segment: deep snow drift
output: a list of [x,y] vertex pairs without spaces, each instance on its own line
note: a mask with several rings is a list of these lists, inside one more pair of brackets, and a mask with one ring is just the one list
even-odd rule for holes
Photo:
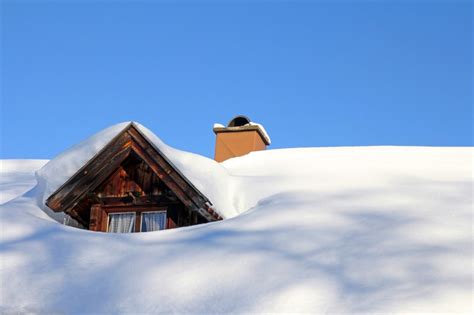
[[[202,157],[170,149],[184,173],[194,176],[193,182],[204,181],[197,175],[219,168],[212,187],[200,187],[204,193],[213,193],[212,200],[230,214],[227,220],[203,225],[157,232],[114,235],[81,230],[59,224],[47,216],[37,205],[37,196],[43,194],[45,187],[38,187],[20,197],[1,206],[1,311],[44,313],[225,313],[270,312],[347,313],[472,312],[472,148],[363,147],[357,148],[317,148],[274,150],[254,153],[219,164]],[[9,175],[8,181],[19,185],[23,177]],[[18,161],[17,172],[23,172]]]
[[48,160],[0,160],[0,204],[6,203],[16,197],[21,195],[37,184],[34,175],[35,171],[42,167]]

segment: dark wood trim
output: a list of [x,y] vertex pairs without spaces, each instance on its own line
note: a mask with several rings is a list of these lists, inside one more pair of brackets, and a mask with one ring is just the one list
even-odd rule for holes
[[136,141],[132,144],[134,149],[136,144],[138,145],[148,153],[150,157],[152,157],[156,164],[161,167],[164,172],[197,204],[201,203],[210,202],[184,175],[180,172],[178,168],[173,165],[159,149],[152,145],[151,148],[149,141],[133,126],[131,126],[128,132],[133,140]]
[[46,204],[48,207],[57,212],[66,211],[75,206],[78,200],[86,193],[93,190],[115,170],[131,152],[131,137],[125,134],[123,136],[116,139],[106,147],[102,154],[97,155],[82,168],[54,193],[47,199]]
[[166,157],[159,149],[152,145],[150,147],[150,142],[146,139],[136,127],[132,125],[128,131],[133,140],[132,147],[133,151],[149,165],[158,177],[166,183],[166,184],[190,210],[199,212],[201,216],[210,221],[213,221],[222,219],[211,207],[212,203],[197,190]]
[[102,215],[101,210],[102,212],[101,206],[98,204],[94,204],[96,205],[92,205],[90,213],[90,215],[89,230],[96,231],[100,231],[101,229],[101,225]]
[[165,206],[137,206],[133,205],[123,206],[102,206],[101,204],[101,209],[107,212],[108,213],[122,212],[126,212],[128,208],[129,209],[133,209],[135,210],[130,210],[130,212],[134,212],[153,211],[159,211],[166,210],[169,208]]
[[141,232],[141,228],[142,212],[155,212],[163,211],[167,213],[167,221],[165,229],[168,229],[170,224],[169,221],[168,208],[161,206],[150,206],[146,207],[138,206],[130,206],[110,207],[98,205],[94,205],[91,210],[91,218],[92,216],[92,212],[98,212],[101,219],[100,229],[94,229],[94,231],[108,232],[108,218],[109,214],[122,213],[135,213],[135,228],[134,232]]

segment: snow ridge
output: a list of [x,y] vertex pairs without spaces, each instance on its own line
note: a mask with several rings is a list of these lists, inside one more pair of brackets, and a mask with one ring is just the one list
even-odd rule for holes
[[[0,307],[0,313],[82,314],[89,313],[117,314],[136,313],[220,314],[277,313],[394,313],[472,313],[472,227],[473,148],[371,147],[282,149],[255,152],[220,164],[204,157],[170,148],[143,126],[139,129],[221,210],[228,214],[226,220],[178,229],[146,233],[112,234],[86,231],[59,224],[50,219],[38,206],[36,196],[41,200],[107,142],[102,137],[113,138],[127,123],[114,127],[66,152],[43,167],[36,175],[42,185],[0,206],[0,244],[1,278]],[[22,180],[22,175],[15,176],[15,170],[10,170],[9,181]],[[31,185],[32,176],[23,178]]]

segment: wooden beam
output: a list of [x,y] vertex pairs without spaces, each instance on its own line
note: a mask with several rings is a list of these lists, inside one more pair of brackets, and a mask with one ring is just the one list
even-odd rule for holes
[[101,227],[102,211],[100,204],[94,204],[96,205],[92,205],[90,213],[89,231],[90,230],[95,231],[101,231]]
[[202,204],[210,201],[205,198],[201,197],[202,194],[188,181],[187,181],[183,175],[179,173],[178,169],[167,160],[164,156],[165,156],[159,149],[154,147],[150,145],[147,139],[143,137],[141,133],[133,126],[131,126],[128,132],[132,138],[138,145],[144,151],[162,168],[163,172],[169,176],[180,188],[197,205]]
[[148,164],[159,178],[165,182],[165,183],[190,210],[199,212],[203,217],[210,221],[222,219],[213,211],[209,213],[207,205],[211,202],[201,194],[182,174],[178,172],[177,168],[168,161],[163,153],[158,148],[151,146],[148,140],[133,126],[131,126],[128,131],[128,132],[133,140],[132,147],[133,151]]
[[207,202],[201,198],[195,198],[196,192],[188,185],[184,182],[181,183],[184,187],[175,182],[174,178],[169,175],[174,172],[171,168],[167,173],[162,167],[149,153],[136,143],[132,143],[132,150],[141,158],[145,161],[161,180],[170,188],[189,210],[198,212],[205,218],[210,221],[220,220],[212,213],[208,212],[205,206]]
[[134,143],[132,146],[132,150],[143,160],[147,163],[156,175],[167,185],[169,189],[171,189],[182,202],[188,207],[193,205],[192,199],[189,198],[181,188],[181,187],[176,184],[170,177],[162,167],[152,158],[150,156],[142,147]]
[[150,195],[146,196],[138,196],[133,199],[129,196],[125,196],[121,197],[117,196],[111,196],[97,197],[98,203],[102,203],[100,204],[107,205],[113,203],[124,203],[132,205],[136,205],[155,204],[159,202],[163,202],[171,204],[179,202],[176,200],[171,200],[165,196],[161,195]]
[[66,211],[71,208],[77,203],[79,198],[85,193],[92,190],[110,175],[131,152],[131,138],[127,133],[123,133],[122,136],[116,139],[105,148],[100,154],[96,156],[82,168],[52,195],[46,200],[46,205],[53,210],[57,212],[62,211]]
[[80,223],[83,227],[87,227],[88,226],[88,222],[87,222],[79,215],[75,209],[69,209],[71,210],[64,212],[68,215]]

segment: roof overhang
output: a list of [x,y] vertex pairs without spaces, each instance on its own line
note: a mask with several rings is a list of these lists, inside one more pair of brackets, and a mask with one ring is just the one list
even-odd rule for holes
[[97,188],[132,152],[139,156],[153,171],[176,195],[185,206],[191,210],[197,212],[210,221],[223,219],[214,209],[209,199],[196,188],[166,156],[163,152],[146,137],[134,123],[130,123],[100,151],[84,165],[46,200],[46,205],[54,211],[67,213],[73,217],[77,216],[72,210],[86,194]]

